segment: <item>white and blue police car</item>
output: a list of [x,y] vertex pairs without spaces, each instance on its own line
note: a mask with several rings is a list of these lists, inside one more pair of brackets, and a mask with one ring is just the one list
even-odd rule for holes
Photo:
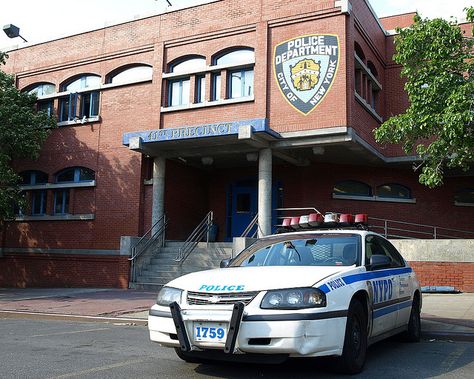
[[341,370],[347,373],[357,373],[363,369],[368,345],[395,334],[402,333],[407,340],[414,342],[420,340],[420,315],[422,300],[419,283],[412,269],[388,240],[366,228],[367,215],[323,215],[315,213],[298,218],[285,219],[283,223],[286,232],[261,238],[234,258],[221,262],[221,268],[188,274],[169,282],[159,293],[156,304],[149,311],[148,326],[151,340],[164,346],[174,348],[180,358],[190,362],[199,362],[211,359],[231,358],[234,354],[257,355],[279,361],[287,357],[337,356]]

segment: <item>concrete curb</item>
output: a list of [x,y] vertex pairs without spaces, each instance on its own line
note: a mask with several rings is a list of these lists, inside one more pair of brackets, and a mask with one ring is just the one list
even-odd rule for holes
[[32,319],[55,320],[62,321],[85,322],[97,322],[130,325],[148,326],[148,320],[143,319],[120,317],[91,316],[78,315],[45,313],[16,311],[0,311],[0,318],[21,318]]

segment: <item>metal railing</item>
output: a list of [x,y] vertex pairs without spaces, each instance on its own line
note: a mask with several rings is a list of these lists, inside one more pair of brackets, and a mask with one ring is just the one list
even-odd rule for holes
[[387,238],[402,239],[469,239],[474,238],[474,231],[469,231],[447,228],[436,226],[384,219],[372,217],[369,217],[369,228],[383,235]]
[[135,243],[131,249],[131,256],[129,259],[131,262],[130,282],[135,282],[140,274],[144,266],[148,263],[146,258],[153,253],[156,248],[163,247],[165,242],[165,233],[168,221],[164,214],[160,219],[156,221],[146,233]]
[[200,241],[206,236],[206,242],[209,243],[209,231],[212,224],[213,226],[213,211],[209,211],[207,214],[189,236],[180,248],[177,256],[174,260],[180,263],[178,265],[182,265],[192,252],[197,246]]
[[[387,238],[400,239],[470,239],[474,238],[474,231],[469,231],[442,227],[430,225],[413,223],[409,222],[385,219],[373,217],[369,217],[369,229],[383,235]],[[300,207],[296,208],[278,208],[275,210],[283,212],[292,211],[298,213],[293,216],[298,216],[303,214],[302,211],[312,211],[321,214],[323,214],[314,207]],[[277,218],[280,220],[291,216],[285,215],[281,215]],[[276,225],[281,227],[281,221]],[[335,212],[338,213],[346,213],[344,212]]]
[[[258,213],[257,213],[246,228],[245,229],[240,236],[241,237],[246,237],[255,238],[257,234],[258,230]],[[252,230],[255,226],[257,226],[252,234],[250,234]]]

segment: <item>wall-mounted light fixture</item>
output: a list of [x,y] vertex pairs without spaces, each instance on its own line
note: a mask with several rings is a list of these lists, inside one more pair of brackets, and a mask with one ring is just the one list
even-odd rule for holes
[[12,24],[8,24],[3,26],[3,30],[5,33],[9,38],[13,38],[20,37],[24,42],[28,42],[25,38],[20,35],[20,28]]

